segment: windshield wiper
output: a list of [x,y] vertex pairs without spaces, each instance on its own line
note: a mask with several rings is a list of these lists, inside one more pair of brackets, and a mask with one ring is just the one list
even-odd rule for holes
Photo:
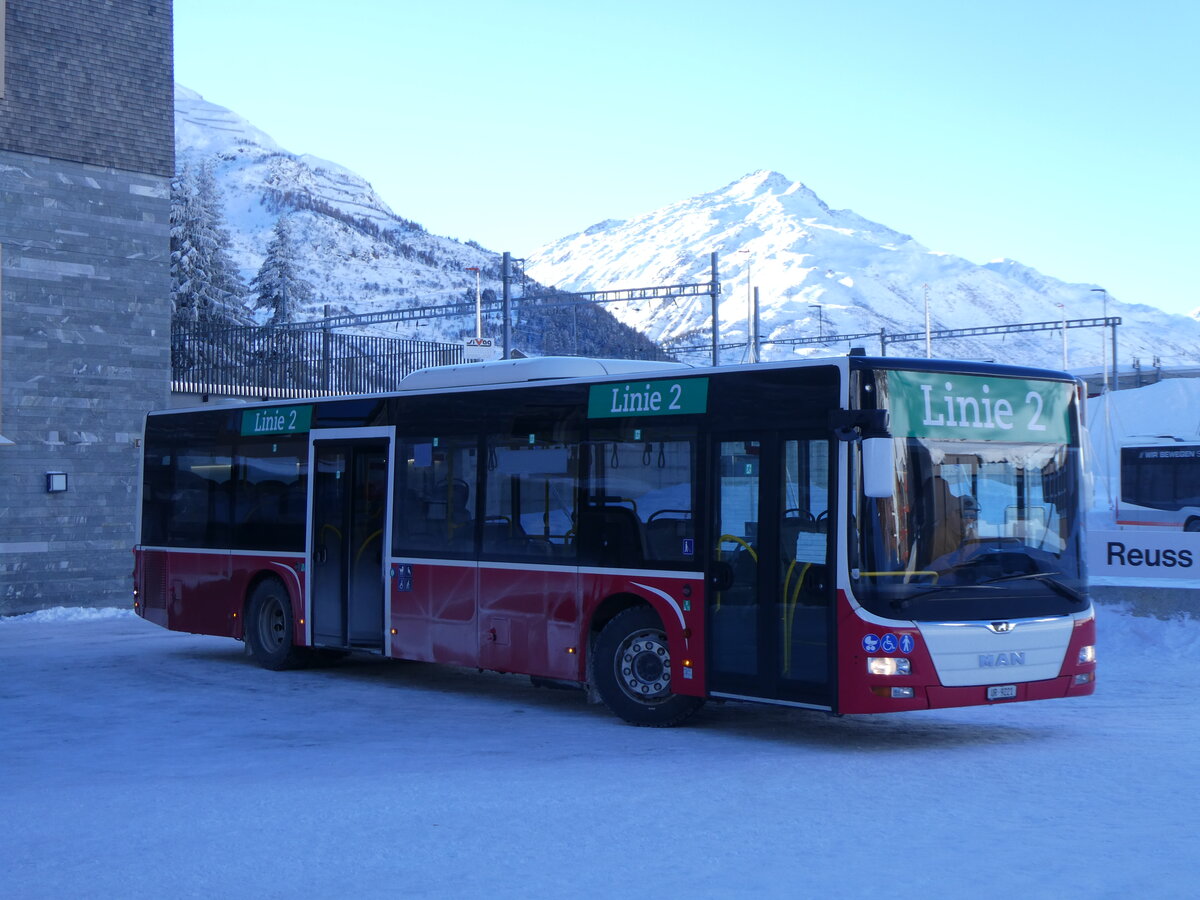
[[970,592],[978,589],[1001,590],[1004,583],[1021,580],[1040,580],[1061,596],[1078,603],[1085,602],[1085,598],[1067,586],[1053,579],[1052,576],[1062,575],[1062,572],[1054,571],[1006,575],[971,584],[950,584],[934,586],[902,598],[892,599],[891,604],[893,608],[902,609],[907,608],[913,601],[930,597],[930,595],[946,591],[954,592],[954,596],[945,596],[936,598],[935,602],[950,600],[963,599],[961,592]]
[[[985,583],[981,584],[956,584],[936,585],[901,598],[894,599],[890,601],[893,608],[900,609],[906,608],[915,600],[927,598],[931,595],[945,591],[958,592],[982,587],[991,590],[999,590],[1000,586]],[[949,600],[962,599],[961,594],[956,592],[955,596],[937,598],[941,600]]]
[[1045,571],[1023,574],[1015,574],[1000,576],[982,583],[984,585],[994,585],[1005,582],[1035,579],[1042,581],[1057,593],[1076,602],[1084,602],[1084,598],[1080,594],[1064,584],[1056,580],[1051,576],[1060,576],[1064,574],[1059,571]]

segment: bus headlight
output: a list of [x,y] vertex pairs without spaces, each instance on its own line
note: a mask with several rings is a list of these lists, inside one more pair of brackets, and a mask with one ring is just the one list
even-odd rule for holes
[[868,673],[872,675],[888,676],[899,675],[911,675],[911,666],[909,658],[875,657],[868,657],[867,662]]
[[1078,664],[1088,664],[1096,662],[1095,645],[1087,645],[1082,647],[1079,652],[1078,659]]

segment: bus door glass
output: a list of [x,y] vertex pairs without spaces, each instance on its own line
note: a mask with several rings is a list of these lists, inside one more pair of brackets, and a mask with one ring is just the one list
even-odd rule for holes
[[714,532],[708,597],[710,650],[709,687],[718,693],[826,704],[828,697],[830,580],[828,576],[829,450],[826,440],[787,440],[764,434],[759,439],[718,441],[715,447],[716,492]]
[[314,644],[325,646],[365,649],[382,649],[384,628],[384,542],[388,495],[387,444],[382,442],[356,443],[323,440],[314,442],[313,496],[311,548],[311,609]]

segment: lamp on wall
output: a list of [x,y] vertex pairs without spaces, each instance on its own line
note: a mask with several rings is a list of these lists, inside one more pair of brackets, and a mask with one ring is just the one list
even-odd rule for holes
[[46,490],[49,493],[64,492],[68,491],[68,474],[64,472],[46,472]]

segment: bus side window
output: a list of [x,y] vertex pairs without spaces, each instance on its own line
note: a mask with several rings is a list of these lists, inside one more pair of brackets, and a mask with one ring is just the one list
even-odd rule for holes
[[234,470],[237,474],[233,498],[234,538],[236,548],[246,550],[303,550],[305,541],[304,526],[306,515],[307,461],[299,458],[304,449],[294,438],[289,441],[282,439],[266,442],[245,442],[239,445]]
[[397,454],[393,530],[393,550],[395,554],[442,557],[461,557],[474,551],[475,493],[477,458],[477,445],[474,438],[431,438],[425,439],[410,439],[402,443]]
[[231,479],[232,461],[231,448],[224,447],[177,456],[175,480],[170,501],[174,513],[169,524],[169,545],[179,547],[212,548],[229,547],[232,522],[232,484]]
[[663,564],[697,565],[693,504],[694,488],[693,442],[689,440],[662,440],[663,434],[639,433],[632,439],[597,441],[586,445],[589,475],[579,525],[581,561],[599,565],[652,566]]
[[571,445],[530,437],[520,440],[494,439],[488,444],[486,482],[486,508],[482,530],[484,554],[507,558],[568,560],[574,556],[575,500],[574,457]]

